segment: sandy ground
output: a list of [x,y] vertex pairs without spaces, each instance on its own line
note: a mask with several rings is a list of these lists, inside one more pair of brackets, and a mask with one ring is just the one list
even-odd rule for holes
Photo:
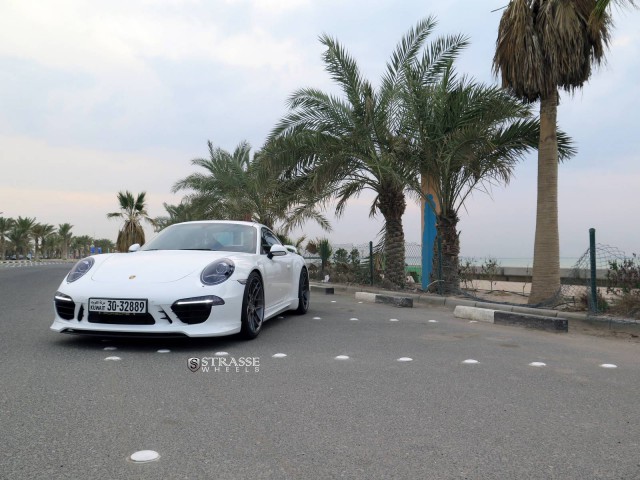
[[463,282],[460,286],[471,295],[481,298],[496,302],[504,302],[522,304],[526,304],[528,300],[528,296],[531,289],[531,283],[498,281],[499,282],[491,282],[487,280],[475,280],[466,283],[466,287]]

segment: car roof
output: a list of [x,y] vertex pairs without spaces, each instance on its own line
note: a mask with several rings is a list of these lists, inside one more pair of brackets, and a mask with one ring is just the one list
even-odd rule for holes
[[269,228],[257,222],[249,221],[222,220],[198,220],[196,221],[181,222],[173,225],[192,224],[226,224],[243,225],[257,227],[262,227]]

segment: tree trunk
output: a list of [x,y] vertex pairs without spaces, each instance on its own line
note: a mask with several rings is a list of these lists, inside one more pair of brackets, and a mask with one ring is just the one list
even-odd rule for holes
[[402,216],[406,208],[406,203],[402,189],[391,188],[379,194],[379,208],[385,220],[385,278],[398,287],[404,287],[406,282],[405,271],[405,249],[404,234],[402,222]]
[[538,155],[537,202],[536,224],[531,295],[529,299],[529,304],[536,304],[553,299],[559,293],[560,287],[558,209],[558,154],[556,117],[557,113],[558,97],[557,89],[547,98],[541,99],[540,112],[540,141]]
[[[455,213],[442,214],[437,216],[437,231],[441,238],[442,250],[442,277],[443,282],[439,285],[434,285],[436,290],[446,295],[457,292],[460,286],[459,271],[459,255],[460,251],[459,234],[457,230],[457,226],[459,219]],[[437,241],[434,247],[434,256],[432,278],[437,279],[439,268],[438,262]]]

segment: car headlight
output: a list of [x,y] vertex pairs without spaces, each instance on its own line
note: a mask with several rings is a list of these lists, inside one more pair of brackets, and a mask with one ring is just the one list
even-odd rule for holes
[[67,282],[70,283],[76,281],[89,271],[94,264],[94,258],[88,257],[77,262],[69,273],[67,277]]
[[226,259],[220,259],[208,265],[201,273],[201,282],[206,285],[216,285],[224,282],[233,274],[235,267],[233,261]]

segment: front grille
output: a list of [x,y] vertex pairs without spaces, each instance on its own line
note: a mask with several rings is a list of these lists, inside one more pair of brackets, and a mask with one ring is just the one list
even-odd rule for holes
[[75,303],[71,300],[61,300],[55,299],[55,305],[56,311],[59,317],[66,320],[71,320],[74,318],[75,308]]
[[210,303],[195,303],[191,304],[175,304],[170,307],[174,313],[183,323],[190,324],[197,324],[202,323],[207,320],[211,312],[212,304]]
[[93,323],[125,325],[152,325],[156,323],[152,315],[148,313],[141,315],[125,315],[108,313],[94,312],[89,312],[88,317],[88,322]]

